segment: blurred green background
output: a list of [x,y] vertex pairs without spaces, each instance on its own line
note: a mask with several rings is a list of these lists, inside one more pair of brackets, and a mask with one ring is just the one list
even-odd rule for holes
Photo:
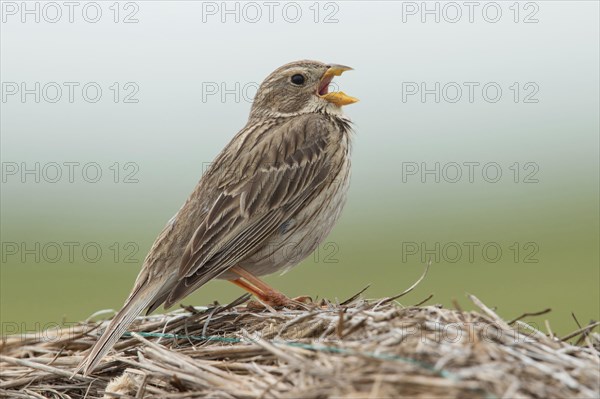
[[[337,2],[336,23],[315,23],[308,3],[301,3],[305,18],[294,24],[281,19],[255,23],[202,19],[202,4],[189,2],[140,2],[137,24],[119,24],[106,17],[98,23],[21,23],[13,18],[2,24],[1,82],[42,82],[95,82],[104,90],[100,102],[88,103],[77,94],[74,101],[49,102],[11,96],[1,102],[1,154],[2,158],[0,304],[2,334],[25,332],[81,320],[101,309],[118,309],[129,292],[142,261],[157,234],[185,200],[209,162],[245,122],[251,104],[242,89],[256,83],[281,64],[304,57],[354,66],[355,70],[335,80],[341,89],[362,101],[345,109],[356,125],[353,159],[353,178],[347,206],[339,224],[315,254],[287,274],[266,279],[286,294],[343,300],[370,284],[365,296],[375,298],[401,293],[419,277],[428,258],[433,260],[427,279],[399,302],[410,306],[434,294],[430,302],[451,306],[454,298],[465,308],[471,308],[464,293],[473,293],[507,319],[551,307],[551,314],[525,319],[542,329],[545,318],[559,336],[576,329],[571,312],[583,323],[600,319],[598,143],[599,129],[598,3],[538,2],[537,24],[515,23],[508,4],[502,3],[503,18],[496,24],[476,16],[475,22],[437,22],[407,15],[401,2]],[[456,102],[406,95],[407,85],[424,83],[428,89],[451,82],[494,83],[504,90],[498,102],[485,101],[479,88],[472,103],[464,97]],[[215,280],[184,300],[185,304],[225,303],[243,294],[235,285]],[[115,102],[110,87],[119,81],[121,96],[126,82],[136,83],[138,103]],[[93,184],[84,179],[82,167],[94,163],[103,175]],[[538,87],[534,103],[524,103],[524,85],[531,81]],[[61,165],[62,177],[53,183],[53,163]],[[521,98],[515,103],[511,86],[519,81]],[[471,182],[465,163],[478,162]],[[462,177],[453,183],[455,163],[461,165]],[[439,164],[440,180],[422,170],[435,168]],[[65,162],[76,162],[72,183]],[[40,178],[22,171],[35,168],[39,162]],[[216,85],[220,92],[207,96],[206,88]],[[236,94],[223,95],[222,83]],[[486,163],[497,167],[481,174]],[[496,169],[503,175],[493,184]],[[94,166],[84,176],[94,177]]]

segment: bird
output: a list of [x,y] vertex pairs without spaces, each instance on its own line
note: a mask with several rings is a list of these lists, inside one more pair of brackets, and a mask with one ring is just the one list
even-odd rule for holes
[[256,92],[247,122],[211,163],[182,207],[168,222],[156,239],[145,259],[131,291],[124,304],[75,370],[74,375],[83,369],[83,375],[89,375],[137,316],[145,310],[147,315],[164,304],[165,310],[213,279],[225,279],[248,291],[265,303],[274,306],[287,306],[291,300],[258,278],[279,271],[287,271],[312,253],[330,232],[340,215],[346,200],[350,177],[353,124],[342,110],[343,106],[354,103],[359,100],[340,91],[329,91],[332,78],[353,69],[347,66],[310,60],[300,60],[283,65],[266,77]]

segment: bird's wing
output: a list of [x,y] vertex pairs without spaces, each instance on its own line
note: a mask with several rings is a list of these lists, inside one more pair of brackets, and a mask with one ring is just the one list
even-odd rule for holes
[[330,131],[336,128],[332,122],[324,117],[312,115],[297,117],[281,125],[270,128],[259,135],[256,142],[244,143],[239,147],[242,152],[233,155],[230,163],[224,158],[214,164],[222,169],[213,171],[212,175],[220,193],[205,217],[194,233],[184,252],[179,272],[179,280],[166,300],[165,307],[170,306],[207,282],[221,274],[261,248],[262,244],[275,233],[282,224],[294,216],[304,203],[315,196],[334,168],[339,167],[330,161],[327,149]]

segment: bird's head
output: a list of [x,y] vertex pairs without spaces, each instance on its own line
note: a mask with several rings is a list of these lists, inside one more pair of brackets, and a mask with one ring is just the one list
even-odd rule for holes
[[285,115],[318,112],[339,112],[339,107],[357,102],[356,98],[349,96],[342,92],[329,92],[329,85],[334,77],[340,75],[344,72],[353,69],[347,66],[332,64],[326,64],[316,61],[305,60],[289,63],[279,68],[270,74],[259,87],[252,108],[251,115]]

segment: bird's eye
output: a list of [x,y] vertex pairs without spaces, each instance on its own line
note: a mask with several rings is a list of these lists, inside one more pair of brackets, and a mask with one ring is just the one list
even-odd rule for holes
[[305,78],[303,75],[299,74],[296,74],[291,77],[291,82],[296,85],[300,85],[304,84],[305,80]]

